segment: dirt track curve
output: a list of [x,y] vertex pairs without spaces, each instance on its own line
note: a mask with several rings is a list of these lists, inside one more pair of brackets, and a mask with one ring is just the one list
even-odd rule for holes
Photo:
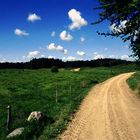
[[131,93],[133,91],[131,91],[126,83],[126,80],[134,73],[125,73],[112,78],[92,88],[92,89],[82,103],[79,109],[74,118],[70,124],[67,130],[62,134],[60,138],[63,140],[140,140],[140,101],[135,95]]

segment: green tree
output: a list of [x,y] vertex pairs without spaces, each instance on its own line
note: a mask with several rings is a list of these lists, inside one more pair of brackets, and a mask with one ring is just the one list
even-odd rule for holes
[[140,36],[138,37],[137,38],[134,43],[131,44],[131,48],[133,51],[134,53],[135,51],[134,56],[139,58],[140,61]]
[[51,68],[51,72],[55,73],[59,72],[58,67],[57,66],[54,66]]
[[105,20],[109,20],[110,22],[111,31],[110,31],[103,33],[98,32],[98,34],[108,36],[121,37],[123,41],[130,41],[130,48],[132,49],[134,56],[136,56],[140,61],[140,0],[99,0],[101,6],[94,9],[101,11],[99,15],[99,19],[98,21],[93,23],[93,24],[97,24],[102,22]]

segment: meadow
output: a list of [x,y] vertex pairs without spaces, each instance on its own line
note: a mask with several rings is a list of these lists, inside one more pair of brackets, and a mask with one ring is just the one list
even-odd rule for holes
[[[113,76],[126,72],[134,71],[138,68],[132,64],[130,65],[123,65],[112,67],[107,68],[103,67],[93,68],[83,68],[78,72],[74,72],[69,69],[59,69],[59,73],[53,73],[48,69],[40,69],[36,70],[22,69],[21,70],[15,69],[4,69],[0,70],[0,140],[5,140],[8,133],[6,130],[7,111],[6,107],[11,104],[12,108],[12,126],[11,131],[16,128],[23,127],[25,128],[23,135],[13,139],[20,140],[49,140],[53,139],[53,140],[57,139],[58,135],[62,133],[73,116],[81,102],[87,94],[90,89],[96,84],[104,81]],[[41,124],[37,122],[30,122],[32,123],[27,122],[27,118],[32,111],[40,111],[44,112],[47,116],[47,120],[45,123]]]

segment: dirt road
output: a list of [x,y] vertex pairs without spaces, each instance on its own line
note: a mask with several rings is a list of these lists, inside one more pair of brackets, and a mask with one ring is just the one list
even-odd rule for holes
[[76,114],[73,120],[70,124],[68,128],[61,137],[62,140],[140,140],[140,101],[131,91],[126,83],[126,79],[132,75],[134,73],[125,73],[127,74],[122,74],[112,78],[96,86],[92,89],[84,100],[80,107],[79,111]]

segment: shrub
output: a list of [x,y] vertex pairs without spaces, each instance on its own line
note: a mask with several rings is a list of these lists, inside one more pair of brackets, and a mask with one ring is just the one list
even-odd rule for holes
[[89,84],[98,84],[100,82],[97,80],[91,80],[90,79]]
[[51,69],[51,72],[55,72],[53,73],[59,72],[58,69],[58,67],[57,66],[53,66]]

